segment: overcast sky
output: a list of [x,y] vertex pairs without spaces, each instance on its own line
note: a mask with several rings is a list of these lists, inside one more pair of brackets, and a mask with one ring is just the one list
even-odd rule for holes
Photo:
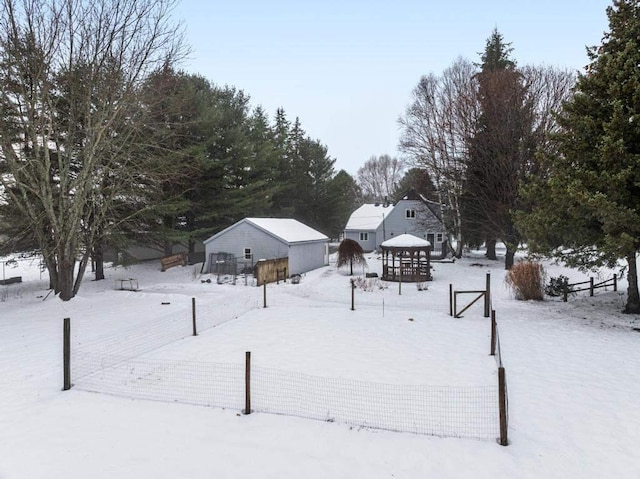
[[518,64],[551,65],[579,70],[587,64],[586,46],[599,45],[608,26],[606,10],[611,0],[452,0],[448,1],[408,0],[182,0],[174,14],[183,21],[193,53],[183,67],[187,71],[199,73],[218,85],[232,85],[250,95],[253,106],[262,105],[273,119],[277,107],[283,107],[290,121],[299,117],[306,134],[328,146],[330,156],[336,159],[336,170],[343,169],[353,174],[373,155],[401,156],[397,149],[399,134],[397,120],[410,101],[412,90],[422,75],[430,73],[440,74],[460,56],[476,62],[495,26],[514,50],[512,55]]

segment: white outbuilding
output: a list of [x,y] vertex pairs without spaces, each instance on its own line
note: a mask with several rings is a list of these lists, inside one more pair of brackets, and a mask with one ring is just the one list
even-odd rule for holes
[[288,218],[245,218],[204,241],[205,249],[205,261],[204,270],[208,272],[214,272],[216,262],[221,258],[232,258],[238,266],[236,273],[245,268],[253,268],[257,261],[264,259],[271,259],[288,257],[288,275],[299,274],[330,264],[328,250],[329,238],[322,233],[294,219]]

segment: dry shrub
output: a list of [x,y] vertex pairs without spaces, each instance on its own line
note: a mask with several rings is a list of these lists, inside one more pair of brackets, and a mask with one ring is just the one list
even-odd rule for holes
[[545,274],[543,266],[539,263],[527,261],[517,263],[508,271],[506,279],[507,284],[511,287],[517,300],[543,300],[544,294],[544,290]]
[[388,289],[378,278],[366,278],[358,277],[353,280],[353,284],[358,288],[364,291],[370,292],[376,290]]

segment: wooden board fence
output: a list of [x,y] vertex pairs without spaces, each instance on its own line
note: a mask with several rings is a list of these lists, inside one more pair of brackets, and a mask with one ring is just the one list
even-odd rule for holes
[[285,281],[289,275],[288,257],[278,258],[264,260],[260,260],[256,263],[255,272],[257,286],[260,286],[266,283],[281,281]]

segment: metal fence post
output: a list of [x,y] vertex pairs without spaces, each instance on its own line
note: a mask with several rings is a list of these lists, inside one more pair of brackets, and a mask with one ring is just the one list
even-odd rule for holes
[[353,279],[351,279],[351,309],[352,311],[355,310],[355,280]]
[[70,362],[70,318],[64,318],[63,323],[63,390],[69,390],[71,387]]
[[486,276],[485,300],[484,305],[484,317],[488,318],[490,315],[490,297],[491,299],[490,273],[487,273]]
[[590,277],[590,297],[593,297],[594,295],[594,278],[592,277]]
[[192,322],[193,336],[197,336],[196,317],[196,298],[192,296]]
[[266,308],[267,308],[267,284],[266,280],[263,284],[263,307]]
[[245,408],[243,413],[247,415],[251,413],[251,406],[250,383],[250,374],[251,352],[249,351],[246,352],[245,373]]
[[491,333],[490,354],[491,356],[495,356],[496,342],[496,314],[495,310],[491,310]]
[[449,315],[452,316],[453,316],[453,287],[451,283],[449,285]]

